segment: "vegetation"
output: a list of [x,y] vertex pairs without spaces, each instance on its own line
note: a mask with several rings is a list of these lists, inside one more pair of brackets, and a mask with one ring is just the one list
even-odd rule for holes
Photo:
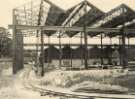
[[10,38],[6,37],[2,38],[0,38],[0,57],[8,57],[12,55],[11,51],[12,47],[12,40]]

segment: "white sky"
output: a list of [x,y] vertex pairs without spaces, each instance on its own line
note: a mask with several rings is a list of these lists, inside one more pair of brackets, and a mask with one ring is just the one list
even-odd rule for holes
[[[0,0],[0,26],[2,26],[7,27],[9,23],[10,25],[12,22],[12,9],[23,4],[28,2],[32,0]],[[112,9],[113,8],[114,8],[122,3],[124,3],[128,5],[130,7],[135,10],[135,0],[87,0],[89,1],[94,5],[103,11],[106,12]],[[63,8],[68,8],[80,2],[80,1],[84,1],[82,0],[50,0],[59,6]]]

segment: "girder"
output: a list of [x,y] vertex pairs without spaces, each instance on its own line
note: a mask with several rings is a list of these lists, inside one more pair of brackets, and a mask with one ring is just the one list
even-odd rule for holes
[[[21,30],[43,30],[52,31],[50,30],[57,31],[68,31],[83,32],[84,31],[83,27],[79,27],[73,26],[74,27],[69,27],[65,26],[67,27],[63,26],[37,26],[23,25],[9,25],[10,30],[11,29],[15,27],[16,29]],[[86,31],[89,32],[99,32],[99,33],[103,32],[107,33],[108,32],[117,32],[115,33],[120,32],[120,29],[116,28],[96,28],[86,27]],[[135,29],[131,29],[129,30],[133,32]],[[128,30],[127,31],[128,33]]]

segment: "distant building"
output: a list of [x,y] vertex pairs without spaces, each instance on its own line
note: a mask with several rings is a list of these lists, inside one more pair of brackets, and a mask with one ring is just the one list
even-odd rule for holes
[[7,29],[3,27],[0,27],[0,37],[8,37],[9,35],[9,33]]
[[11,56],[12,52],[11,54],[12,42],[12,41],[9,37],[9,33],[7,29],[3,27],[0,27],[0,57],[7,56]]

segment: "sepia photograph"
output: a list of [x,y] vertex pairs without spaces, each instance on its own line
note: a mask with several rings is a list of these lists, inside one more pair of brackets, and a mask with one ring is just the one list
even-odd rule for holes
[[0,3],[0,99],[135,99],[135,0],[1,0]]

